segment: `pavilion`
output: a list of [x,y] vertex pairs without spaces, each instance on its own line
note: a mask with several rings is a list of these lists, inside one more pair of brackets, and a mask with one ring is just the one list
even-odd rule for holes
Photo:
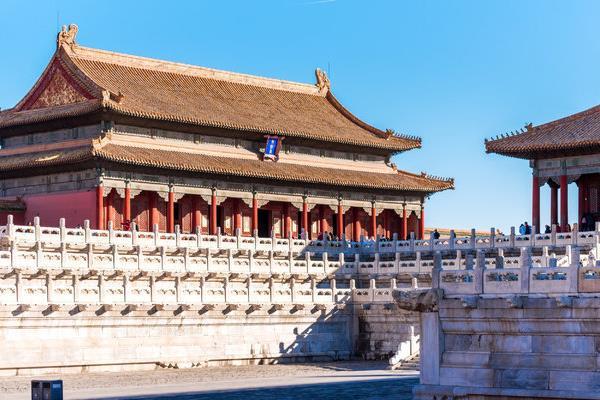
[[[528,124],[519,132],[500,136],[485,142],[486,152],[500,154],[529,160],[532,171],[532,224],[538,233],[540,229],[540,187],[546,184],[550,185],[550,222],[564,232],[570,228],[568,213],[568,184],[575,182],[578,188],[578,211],[577,222],[580,230],[594,229],[594,222],[600,220],[599,192],[600,188],[600,105],[587,110],[550,122],[536,126]],[[560,190],[560,220],[559,217],[559,188]]]

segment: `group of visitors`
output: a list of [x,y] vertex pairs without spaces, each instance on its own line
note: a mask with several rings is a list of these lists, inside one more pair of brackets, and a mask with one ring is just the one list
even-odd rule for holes
[[530,225],[529,225],[527,221],[526,221],[520,225],[519,230],[519,234],[522,235],[528,235],[532,233],[532,229]]

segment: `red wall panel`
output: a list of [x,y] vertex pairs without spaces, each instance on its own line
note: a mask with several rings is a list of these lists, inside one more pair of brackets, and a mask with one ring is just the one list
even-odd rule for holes
[[39,216],[42,225],[51,226],[58,226],[59,218],[66,218],[66,227],[71,227],[82,226],[85,219],[89,219],[92,226],[96,226],[96,194],[94,189],[88,191],[68,192],[47,194],[31,195],[23,197],[26,207],[24,222],[26,223],[33,222],[34,216]]

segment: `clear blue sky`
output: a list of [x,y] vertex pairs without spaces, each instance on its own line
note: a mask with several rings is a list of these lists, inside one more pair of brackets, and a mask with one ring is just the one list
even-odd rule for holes
[[[78,43],[88,46],[234,71],[305,82],[314,82],[314,67],[329,69],[333,92],[355,114],[378,127],[421,136],[424,148],[399,155],[395,160],[402,169],[456,178],[456,190],[433,195],[427,206],[427,226],[487,229],[493,225],[503,229],[531,218],[531,174],[527,161],[485,154],[483,138],[522,127],[526,122],[543,123],[600,103],[600,1],[389,1],[315,0],[147,2],[119,1],[26,1],[3,0],[0,15],[0,108],[10,108],[26,93],[45,66],[55,48],[55,36],[59,25],[75,22],[79,25]],[[548,188],[542,189],[542,223],[548,223]],[[576,215],[576,186],[570,185],[571,219]]]

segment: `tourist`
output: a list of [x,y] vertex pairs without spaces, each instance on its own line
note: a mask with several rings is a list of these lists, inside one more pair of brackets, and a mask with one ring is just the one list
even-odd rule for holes
[[440,238],[440,234],[436,228],[433,233],[433,238],[436,240]]
[[545,232],[543,233],[548,234],[550,234],[552,231],[550,226],[549,225],[545,225]]
[[532,230],[530,225],[528,225],[528,222],[526,222],[524,223],[525,229],[525,234],[528,235],[532,233]]
[[521,224],[519,228],[519,234],[521,235],[525,235],[526,233],[526,228],[524,224]]

